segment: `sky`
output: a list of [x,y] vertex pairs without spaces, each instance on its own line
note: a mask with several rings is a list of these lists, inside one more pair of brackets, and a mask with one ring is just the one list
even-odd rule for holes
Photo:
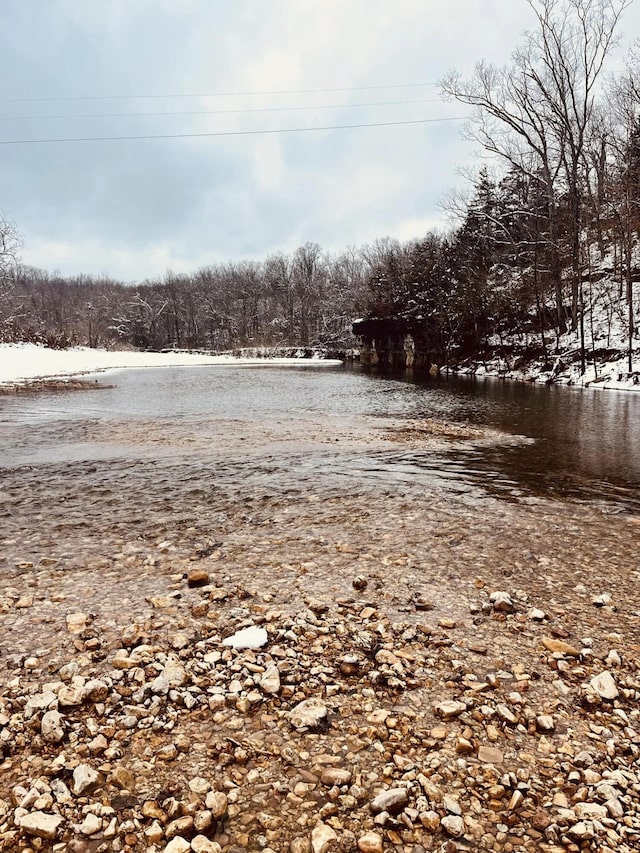
[[[15,223],[23,238],[22,262],[65,274],[107,275],[132,282],[228,260],[257,259],[312,241],[335,253],[386,236],[409,240],[448,223],[442,204],[450,191],[465,184],[460,171],[478,160],[473,145],[461,137],[467,108],[440,100],[438,82],[452,68],[467,75],[481,58],[503,65],[534,20],[525,0],[213,0],[0,0],[0,77],[6,81],[0,104],[0,141],[127,136],[179,136],[175,138],[0,144],[0,211]],[[624,16],[620,46],[610,65],[622,67],[625,50],[640,31],[640,0],[635,0]],[[315,130],[305,129],[364,124],[386,126]],[[184,137],[180,134],[244,134]],[[293,128],[290,133],[260,133]]]

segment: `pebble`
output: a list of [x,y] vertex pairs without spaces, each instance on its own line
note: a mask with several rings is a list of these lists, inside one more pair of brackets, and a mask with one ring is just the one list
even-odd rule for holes
[[223,817],[227,813],[228,807],[228,797],[222,792],[216,791],[212,791],[207,793],[205,802],[207,809],[211,811],[212,816],[217,820]]
[[553,716],[549,715],[541,715],[536,718],[536,725],[538,730],[542,732],[550,732],[554,731],[555,727],[555,722]]
[[462,810],[460,804],[458,800],[449,795],[445,795],[442,800],[442,804],[446,811],[450,814],[461,816],[462,814]]
[[331,827],[324,823],[320,822],[313,828],[311,835],[311,845],[313,853],[327,853],[338,839],[337,833]]
[[609,671],[605,671],[595,676],[589,682],[592,689],[602,698],[609,701],[614,701],[619,695],[619,691],[612,675]]
[[302,701],[291,710],[288,715],[291,725],[296,729],[304,729],[315,730],[323,727],[326,725],[328,714],[328,709],[324,703],[319,699],[313,697]]
[[75,612],[66,615],[66,626],[69,633],[77,635],[83,632],[87,626],[88,618],[87,614],[80,612]]
[[452,719],[458,716],[467,710],[466,704],[462,702],[453,700],[448,700],[434,705],[434,710],[436,714],[444,719]]
[[41,733],[44,740],[50,743],[58,743],[64,739],[65,735],[65,726],[63,717],[58,711],[50,710],[43,715],[41,722]]
[[177,836],[171,839],[164,849],[164,853],[188,853],[191,849],[191,843],[181,836]]
[[502,764],[504,760],[503,752],[499,748],[482,745],[478,748],[478,758],[482,763],[497,764]]
[[368,832],[360,837],[357,842],[358,850],[362,853],[383,853],[383,841],[382,836],[375,832]]
[[350,769],[335,767],[331,767],[324,769],[321,775],[321,782],[325,785],[330,787],[346,785],[350,783],[352,779],[352,773]]
[[210,581],[209,574],[203,570],[198,569],[196,570],[191,570],[187,576],[187,583],[189,588],[195,588],[208,585]]
[[80,796],[97,785],[99,781],[100,777],[99,773],[89,766],[85,764],[79,764],[73,772],[73,781],[72,790],[75,796]]
[[578,649],[571,645],[555,638],[544,637],[542,640],[544,647],[550,652],[572,657],[579,657],[580,653]]
[[395,788],[382,791],[370,802],[371,811],[375,814],[383,812],[388,812],[394,814],[402,810],[409,800],[409,796],[408,791],[404,788]]
[[209,839],[203,835],[196,835],[191,841],[191,850],[195,853],[222,853],[222,848],[218,843]]
[[21,829],[28,835],[47,840],[54,840],[60,827],[64,822],[63,818],[59,815],[50,814],[39,811],[36,811],[25,815],[17,821]]
[[490,602],[492,605],[495,612],[512,613],[515,611],[515,606],[509,593],[502,591],[496,591],[490,594]]
[[448,815],[442,818],[441,823],[442,827],[448,835],[454,838],[459,838],[464,834],[465,828],[462,817],[455,815]]
[[96,815],[92,813],[88,813],[80,826],[80,832],[85,835],[90,836],[99,832],[102,828],[102,820]]
[[266,693],[272,695],[276,695],[280,692],[281,682],[279,669],[275,664],[271,664],[266,670],[260,680],[260,688]]

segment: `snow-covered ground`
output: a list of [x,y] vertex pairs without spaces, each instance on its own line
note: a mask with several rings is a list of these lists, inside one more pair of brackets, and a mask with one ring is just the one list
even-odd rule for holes
[[157,353],[130,351],[110,351],[98,349],[80,348],[65,350],[54,350],[32,344],[0,344],[0,385],[10,385],[32,381],[75,377],[87,374],[125,368],[163,367],[198,365],[227,366],[334,366],[342,363],[335,360],[312,358],[236,358],[231,355],[213,356],[182,352]]
[[[602,280],[592,286],[592,292],[587,294],[589,303],[593,305],[593,311],[586,311],[585,326],[586,371],[582,373],[580,359],[580,339],[577,331],[566,331],[557,341],[552,331],[545,334],[549,362],[545,365],[542,359],[521,364],[516,357],[501,358],[502,344],[524,352],[529,344],[540,344],[540,337],[519,335],[506,337],[501,343],[496,335],[490,342],[495,354],[494,358],[463,367],[458,373],[480,376],[498,376],[519,381],[560,384],[601,389],[640,391],[640,339],[634,334],[631,371],[628,360],[628,330],[627,307],[619,296],[620,283],[607,274]],[[634,315],[640,315],[640,294],[636,294]],[[600,264],[603,272],[613,262],[608,258]],[[590,287],[584,284],[585,292]]]
[[[587,363],[585,373],[582,375],[579,360],[568,363],[567,352],[551,358],[555,369],[545,370],[542,362],[532,362],[523,368],[510,368],[507,360],[497,357],[484,363],[476,363],[454,371],[459,375],[489,376],[498,377],[524,382],[566,385],[605,390],[640,391],[640,356],[634,354],[632,373],[628,371],[628,356],[620,355],[606,362],[594,365],[592,361]],[[571,357],[575,359],[575,351]]]

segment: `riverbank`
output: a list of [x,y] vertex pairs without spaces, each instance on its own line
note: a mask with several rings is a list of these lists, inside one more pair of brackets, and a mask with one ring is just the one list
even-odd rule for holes
[[[307,427],[222,420],[203,450],[182,427],[179,437],[123,423],[122,435],[141,452],[122,459],[31,464],[4,470],[0,495],[2,592],[0,596],[0,849],[64,853],[264,850],[279,853],[453,850],[544,851],[608,850],[629,853],[640,843],[640,710],[640,608],[636,516],[606,516],[589,506],[523,497],[508,501],[419,484],[309,477],[301,461],[321,451],[331,472],[331,453],[379,452],[397,442],[392,419],[379,432],[326,419]],[[411,424],[407,440],[442,441],[423,424]],[[251,649],[237,635],[248,628]]]
[[640,391],[640,356],[633,358],[631,372],[628,365],[628,355],[620,351],[607,351],[606,355],[597,354],[595,359],[591,358],[583,374],[579,354],[576,350],[567,350],[552,358],[545,360],[540,357],[529,358],[512,353],[506,357],[502,347],[499,354],[494,352],[481,361],[470,359],[451,372],[461,376],[493,377],[515,381],[549,385],[553,384],[600,390],[633,391]]
[[338,366],[341,361],[312,357],[306,358],[303,353],[298,357],[273,358],[256,356],[212,355],[180,351],[172,351],[163,353],[93,349],[82,347],[63,350],[55,350],[33,344],[0,344],[0,389],[15,386],[51,386],[53,390],[59,389],[61,382],[69,381],[73,377],[129,368],[146,368],[192,366],[301,366]]
[[459,367],[459,375],[496,376],[521,382],[564,385],[605,390],[640,391],[640,352],[635,339],[630,366],[628,332],[623,318],[611,314],[611,302],[604,299],[596,304],[585,334],[585,363],[583,372],[579,330],[569,330],[558,336],[546,332],[544,348],[538,335],[505,335],[501,340],[495,335],[489,343],[489,352],[482,360],[471,359]]

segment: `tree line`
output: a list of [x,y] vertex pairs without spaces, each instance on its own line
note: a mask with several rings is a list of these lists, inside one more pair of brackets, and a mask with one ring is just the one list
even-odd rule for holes
[[0,222],[0,334],[3,340],[42,340],[52,344],[123,345],[158,349],[170,347],[221,350],[255,347],[323,346],[334,350],[355,345],[350,326],[356,316],[400,319],[429,336],[447,361],[497,348],[507,354],[517,346],[549,358],[567,331],[576,332],[583,369],[594,348],[606,349],[615,329],[625,332],[630,365],[637,328],[638,239],[640,235],[640,72],[640,52],[631,52],[624,72],[609,80],[603,73],[629,0],[524,0],[532,9],[535,25],[504,68],[481,62],[468,80],[452,72],[441,83],[443,94],[469,106],[473,112],[466,133],[480,145],[492,163],[473,176],[468,197],[451,197],[446,203],[457,224],[447,234],[431,233],[405,244],[387,238],[334,255],[313,243],[257,261],[228,262],[204,267],[191,274],[171,274],[132,286],[106,278],[86,276],[64,277],[18,264],[18,234],[7,220]]
[[329,348],[341,348],[352,342],[351,329],[354,307],[365,289],[368,271],[366,250],[348,250],[336,256],[323,252],[319,244],[307,243],[291,254],[277,253],[263,261],[230,262],[203,267],[191,274],[167,274],[132,286],[103,276],[64,276],[13,264],[0,293],[1,334],[4,341],[31,340],[59,346],[82,344],[94,347],[118,344],[151,349],[171,348],[225,350],[249,347],[284,347],[320,345]]

